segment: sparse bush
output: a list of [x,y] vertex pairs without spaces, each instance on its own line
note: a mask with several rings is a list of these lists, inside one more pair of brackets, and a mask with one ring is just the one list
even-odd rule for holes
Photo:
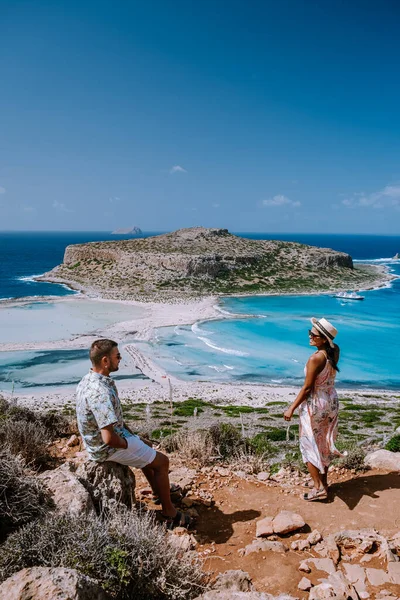
[[14,422],[34,424],[46,430],[46,438],[53,440],[59,437],[71,435],[73,433],[78,433],[76,420],[70,416],[66,416],[54,411],[49,411],[33,410],[8,401],[0,396],[0,425],[6,423]]
[[225,423],[217,423],[211,426],[209,430],[213,447],[216,453],[220,455],[223,458],[231,458],[245,443],[240,433],[232,423]]
[[347,456],[345,456],[338,461],[340,466],[350,470],[361,471],[365,471],[367,468],[364,461],[365,457],[365,453],[362,448],[354,444],[347,448]]
[[308,473],[307,467],[303,460],[300,449],[296,448],[286,453],[284,458],[282,462],[282,467],[288,468],[295,469],[300,472],[304,473]]
[[197,460],[200,465],[203,466],[209,463],[213,454],[215,454],[212,441],[211,434],[205,430],[200,430],[190,431],[186,429],[176,433],[168,438],[161,444],[163,449],[167,452],[178,452],[181,457],[185,460]]
[[400,452],[400,434],[392,437],[387,443],[385,447],[385,449],[393,452]]
[[196,554],[180,550],[173,545],[165,529],[156,524],[149,513],[140,514],[127,511],[118,511],[105,520],[91,516],[72,517],[53,514],[43,522],[39,520],[29,524],[9,536],[0,549],[0,580],[4,580],[21,569],[36,566],[45,566],[73,568],[99,581],[100,585],[117,600],[168,600],[182,600],[197,597],[204,588],[205,577]]
[[12,455],[7,449],[0,450],[0,528],[4,533],[6,529],[26,523],[39,516],[43,515],[49,507],[49,501],[47,493],[41,481],[36,478],[27,472],[25,465],[22,459]]
[[269,470],[268,453],[255,453],[249,448],[242,447],[235,453],[230,462],[231,467],[239,471],[239,470],[249,474],[257,474],[261,472]]
[[48,462],[51,458],[48,451],[47,447],[50,441],[48,430],[39,422],[35,422],[7,419],[0,423],[0,443],[3,448],[8,448],[13,455],[20,455],[29,464],[39,467]]

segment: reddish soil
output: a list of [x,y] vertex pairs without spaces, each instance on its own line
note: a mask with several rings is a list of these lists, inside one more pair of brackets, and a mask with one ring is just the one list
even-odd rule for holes
[[[289,546],[293,540],[306,537],[311,530],[318,529],[323,536],[345,529],[375,528],[383,535],[388,537],[400,531],[400,513],[398,509],[400,496],[400,474],[379,472],[372,470],[364,474],[332,475],[329,500],[309,503],[302,499],[305,488],[298,486],[288,490],[275,483],[266,484],[229,477],[222,477],[213,473],[210,477],[200,474],[197,485],[203,491],[211,488],[214,498],[214,505],[210,507],[195,505],[199,515],[196,525],[196,537],[201,541],[197,549],[205,559],[205,568],[215,575],[230,569],[242,569],[249,573],[257,590],[277,594],[285,592],[302,599],[308,597],[308,593],[299,591],[297,585],[304,575],[315,585],[320,583],[319,579],[327,577],[326,572],[313,570],[310,574],[301,573],[298,568],[301,561],[311,557],[320,557],[317,553],[310,551],[279,553],[269,551],[254,553],[246,557],[240,557],[238,550],[255,540],[256,521],[266,516],[274,516],[281,510],[289,510],[300,513],[307,524],[298,535],[292,534],[279,538]],[[373,599],[377,590],[384,589],[399,594],[399,586],[386,584],[378,588],[368,588]],[[374,558],[362,566],[386,569],[386,564],[379,559]],[[144,483],[139,474],[138,486]]]

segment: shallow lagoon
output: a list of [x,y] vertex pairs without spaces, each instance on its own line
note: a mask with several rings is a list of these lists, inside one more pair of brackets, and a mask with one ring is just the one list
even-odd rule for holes
[[[90,368],[88,349],[78,350],[27,351],[19,352],[0,352],[0,391],[34,391],[34,388],[45,388],[49,393],[52,388],[58,388],[66,386],[75,386]],[[121,347],[122,359],[119,372],[113,375],[114,380],[131,379],[146,379],[138,370],[134,368],[130,359]],[[71,387],[71,393],[75,391]]]
[[10,306],[6,305],[0,307],[0,343],[44,342],[68,339],[80,335],[92,333],[118,322],[125,321],[136,318],[144,314],[145,310],[135,306],[102,301],[74,299],[72,300],[62,300],[53,302],[39,301]]
[[[309,346],[307,331],[311,326],[309,319],[313,316],[319,317],[324,316],[333,322],[339,330],[337,341],[341,348],[340,372],[337,380],[339,386],[400,389],[400,375],[397,352],[400,336],[400,280],[396,280],[390,287],[364,293],[365,301],[343,301],[327,295],[307,296],[242,297],[224,299],[220,305],[224,318],[187,327],[171,327],[158,329],[156,341],[143,347],[162,367],[176,376],[186,380],[208,380],[293,385],[300,385],[303,379],[303,368],[312,350]],[[399,263],[390,263],[391,270],[400,275]]]

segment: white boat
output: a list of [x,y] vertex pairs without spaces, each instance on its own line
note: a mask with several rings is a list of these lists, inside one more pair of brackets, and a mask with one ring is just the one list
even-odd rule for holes
[[359,295],[355,292],[347,291],[349,292],[339,292],[332,297],[338,298],[342,300],[363,300],[366,298],[363,296]]

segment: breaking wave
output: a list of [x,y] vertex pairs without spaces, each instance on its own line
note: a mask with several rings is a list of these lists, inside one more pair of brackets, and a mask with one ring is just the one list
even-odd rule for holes
[[200,336],[198,336],[199,341],[200,340],[208,346],[215,350],[228,354],[238,356],[249,356],[249,354],[248,353],[233,349],[220,347],[213,343],[207,338]]

